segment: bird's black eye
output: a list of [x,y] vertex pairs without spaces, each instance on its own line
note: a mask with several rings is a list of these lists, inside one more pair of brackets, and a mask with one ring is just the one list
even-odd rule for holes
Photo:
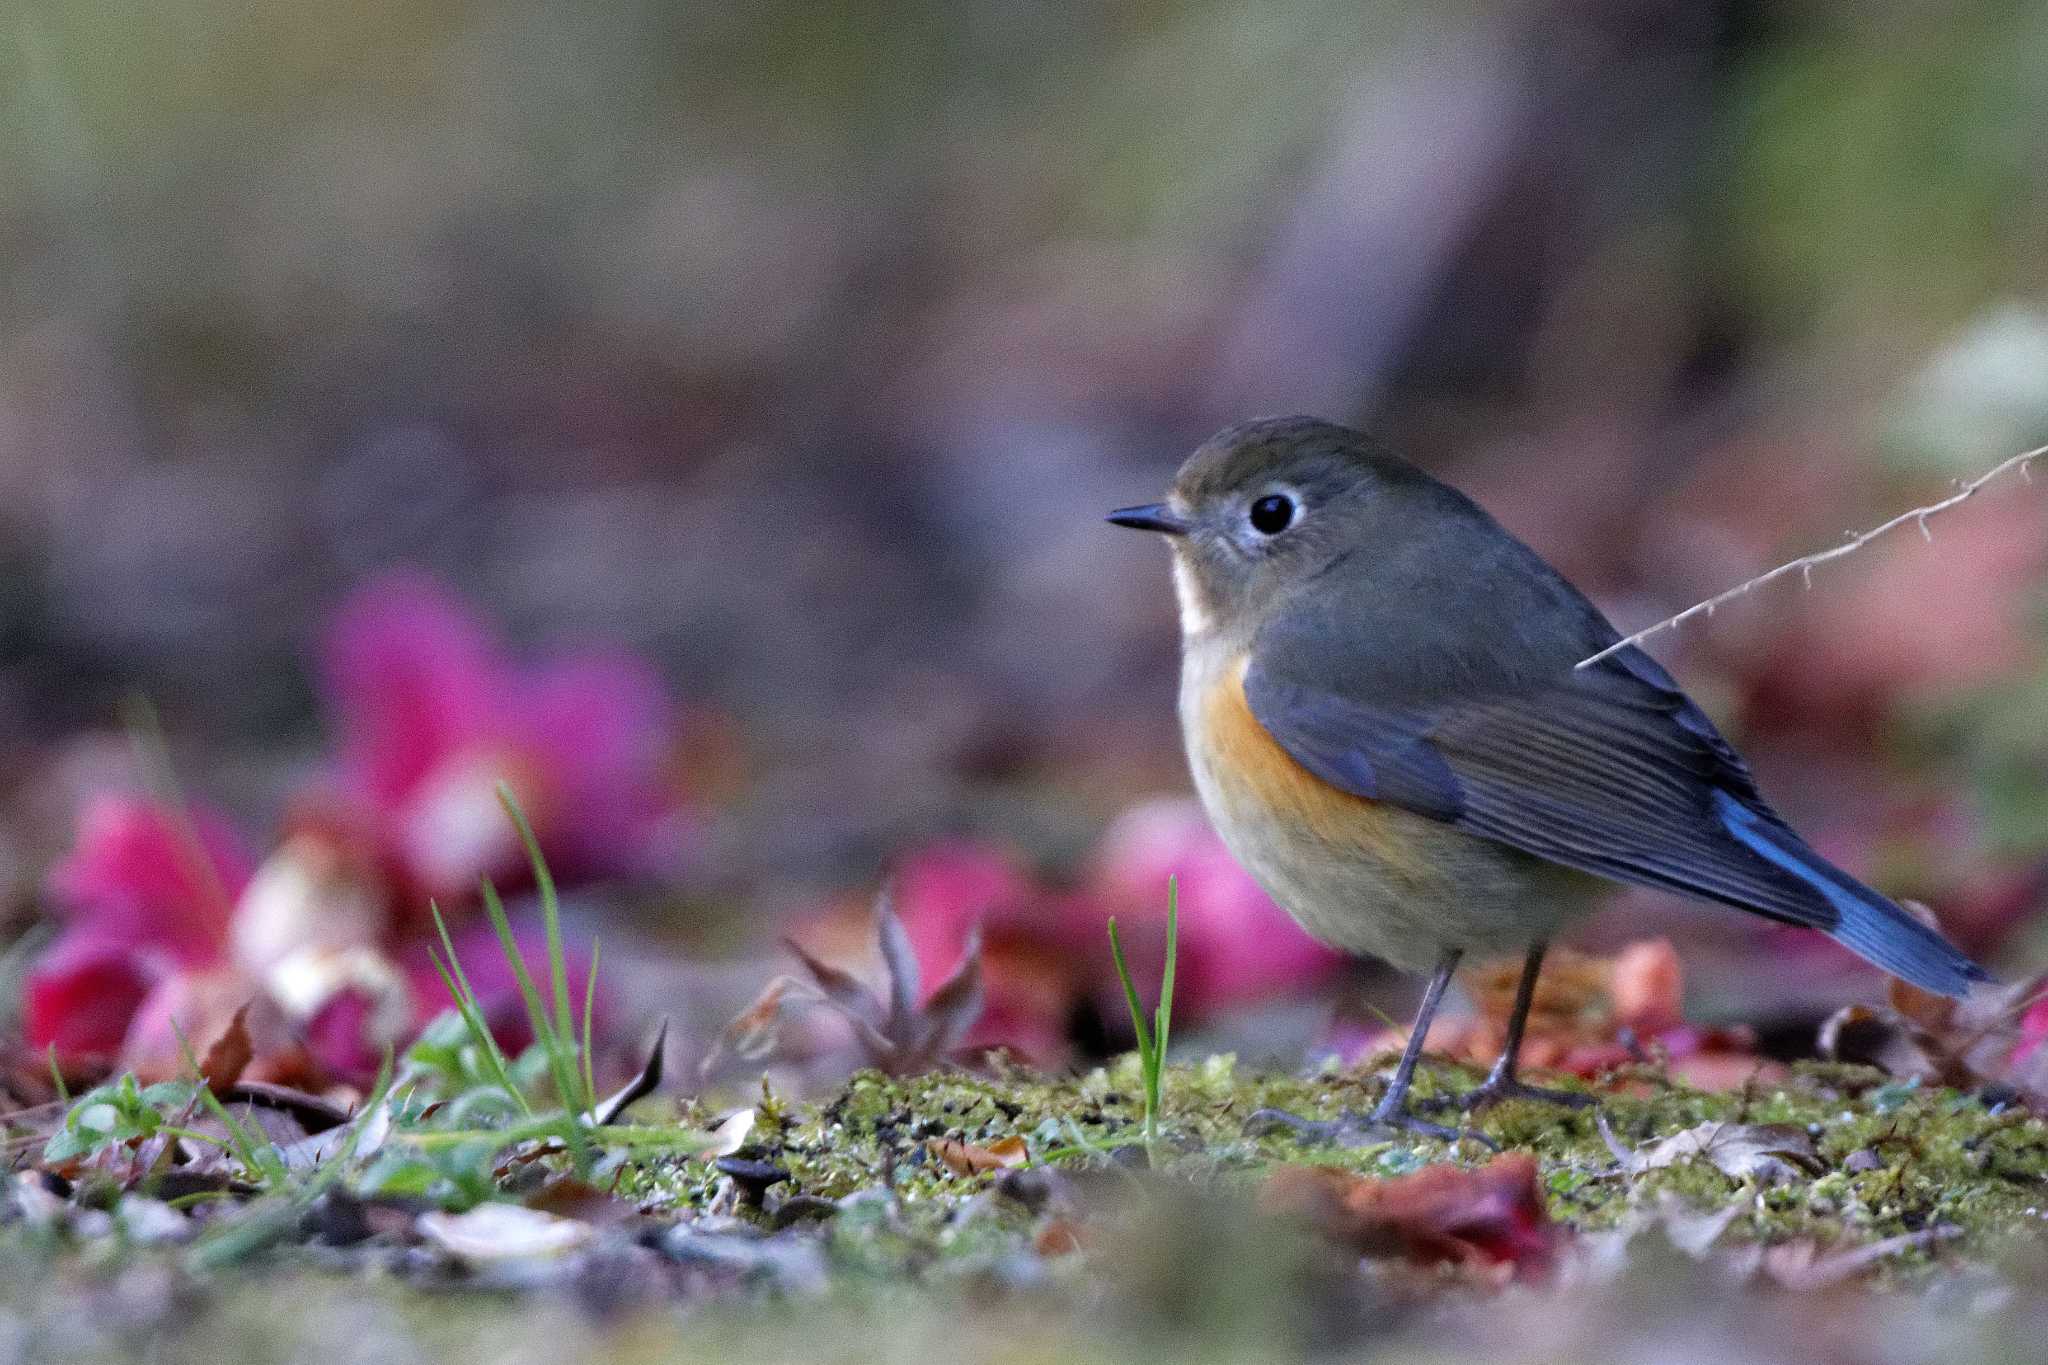
[[1284,495],[1272,494],[1260,498],[1253,503],[1249,512],[1249,519],[1253,529],[1265,536],[1275,536],[1287,529],[1295,516],[1295,505],[1292,499]]

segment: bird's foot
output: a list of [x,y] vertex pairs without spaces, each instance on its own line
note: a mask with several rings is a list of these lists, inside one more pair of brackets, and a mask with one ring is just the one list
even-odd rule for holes
[[1442,1106],[1467,1113],[1474,1113],[1505,1101],[1523,1099],[1575,1109],[1590,1107],[1596,1103],[1596,1097],[1587,1093],[1529,1085],[1512,1076],[1491,1076],[1487,1081],[1474,1089],[1441,1102]]
[[1281,1109],[1267,1108],[1256,1111],[1245,1121],[1244,1131],[1248,1137],[1288,1133],[1305,1145],[1328,1145],[1350,1147],[1373,1145],[1403,1134],[1423,1136],[1447,1142],[1471,1139],[1497,1151],[1499,1145],[1480,1132],[1433,1123],[1410,1111],[1404,1104],[1389,1105],[1383,1102],[1367,1115],[1346,1109],[1334,1120],[1312,1120]]

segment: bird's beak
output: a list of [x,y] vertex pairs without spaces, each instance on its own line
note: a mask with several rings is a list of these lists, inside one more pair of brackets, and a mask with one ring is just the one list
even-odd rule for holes
[[1167,504],[1159,503],[1121,508],[1109,513],[1106,518],[1108,522],[1125,527],[1175,536],[1186,535],[1190,529],[1188,523],[1174,514]]

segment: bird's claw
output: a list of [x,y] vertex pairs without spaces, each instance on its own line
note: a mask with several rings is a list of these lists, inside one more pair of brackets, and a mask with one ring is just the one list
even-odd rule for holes
[[1473,1113],[1509,1100],[1529,1100],[1574,1109],[1592,1107],[1596,1102],[1595,1096],[1581,1092],[1533,1086],[1511,1077],[1491,1077],[1481,1085],[1456,1097],[1447,1098],[1440,1105],[1466,1113]]

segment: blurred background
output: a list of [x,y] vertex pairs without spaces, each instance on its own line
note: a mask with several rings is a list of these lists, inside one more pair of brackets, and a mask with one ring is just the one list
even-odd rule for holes
[[[683,1008],[703,1041],[763,981],[781,931],[851,944],[885,864],[930,871],[929,971],[944,971],[971,919],[1010,904],[991,940],[1052,1059],[1116,1044],[1114,1017],[1049,963],[1100,952],[1100,910],[1211,853],[1160,798],[1187,794],[1173,714],[1176,628],[1162,550],[1099,515],[1157,494],[1183,454],[1225,421],[1297,410],[1365,426],[1479,499],[1632,629],[1912,505],[2048,437],[2048,9],[2027,5],[1625,0],[1419,6],[1364,0],[712,4],[174,0],[141,9],[13,0],[0,35],[0,877],[17,977],[93,921],[90,948],[114,938],[88,848],[94,802],[177,786],[234,832],[219,892],[240,926],[262,873],[311,828],[413,925],[421,887],[505,868],[500,848],[465,857],[487,786],[449,776],[528,776],[581,810],[625,780],[660,835],[622,852],[558,822],[549,855],[592,872],[575,910],[615,962],[622,1017]],[[2043,496],[2013,476],[1937,522],[1662,638],[1653,649],[1751,754],[1767,792],[1826,850],[1888,889],[1926,899],[1960,939],[2012,971],[2048,960],[2040,912],[2048,843]],[[1844,957],[1758,951],[1758,925],[1631,894],[1584,936],[1589,948],[1670,933],[1707,1015],[1800,1025],[1869,987]],[[1294,1005],[1407,986],[1317,967],[1218,998],[1214,1028],[1276,1009],[1281,1052],[1323,1036]],[[294,910],[235,961],[258,974],[337,915],[298,856]],[[137,999],[164,979],[159,952],[125,958]],[[121,1010],[85,1028],[103,1046],[129,1026]]]

